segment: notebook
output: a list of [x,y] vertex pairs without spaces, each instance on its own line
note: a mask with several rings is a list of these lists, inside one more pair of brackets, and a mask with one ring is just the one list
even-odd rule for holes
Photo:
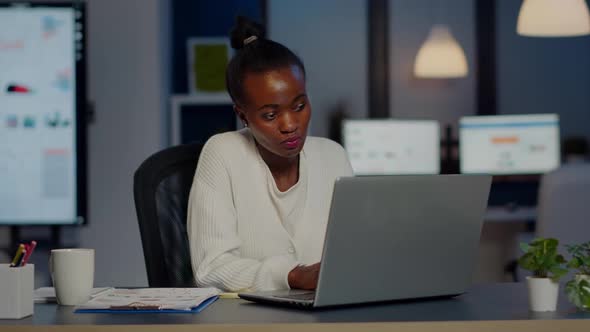
[[215,288],[144,288],[130,289],[118,288],[99,296],[93,298],[86,303],[75,308],[74,312],[79,313],[112,313],[123,312],[127,313],[131,312],[138,313],[196,313],[201,311],[219,297],[219,290]]

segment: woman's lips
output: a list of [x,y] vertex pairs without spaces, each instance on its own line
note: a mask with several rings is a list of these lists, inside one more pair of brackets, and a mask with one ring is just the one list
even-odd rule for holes
[[301,137],[293,137],[282,142],[282,144],[286,146],[289,149],[294,149],[298,147],[301,143]]

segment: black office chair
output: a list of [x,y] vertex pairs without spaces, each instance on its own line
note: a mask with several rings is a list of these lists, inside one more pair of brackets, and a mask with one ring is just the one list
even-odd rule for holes
[[187,210],[189,194],[198,160],[203,144],[188,144],[168,148],[154,154],[145,160],[136,171],[134,175],[134,197],[142,243],[149,284],[150,287],[192,287],[196,286],[192,269],[186,226]]

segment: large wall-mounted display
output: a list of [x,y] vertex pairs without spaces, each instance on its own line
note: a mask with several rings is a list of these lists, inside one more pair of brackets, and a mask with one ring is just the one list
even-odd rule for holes
[[86,198],[85,114],[86,96],[85,73],[85,11],[84,2],[13,3],[0,2],[0,224],[18,225],[35,224],[53,225],[58,224],[77,224],[85,222]]

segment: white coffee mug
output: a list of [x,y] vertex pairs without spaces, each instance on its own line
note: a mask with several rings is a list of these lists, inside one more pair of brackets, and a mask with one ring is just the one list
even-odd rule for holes
[[94,249],[55,249],[51,251],[49,263],[49,267],[55,290],[58,303],[62,305],[78,305],[87,302],[90,298],[94,282]]

